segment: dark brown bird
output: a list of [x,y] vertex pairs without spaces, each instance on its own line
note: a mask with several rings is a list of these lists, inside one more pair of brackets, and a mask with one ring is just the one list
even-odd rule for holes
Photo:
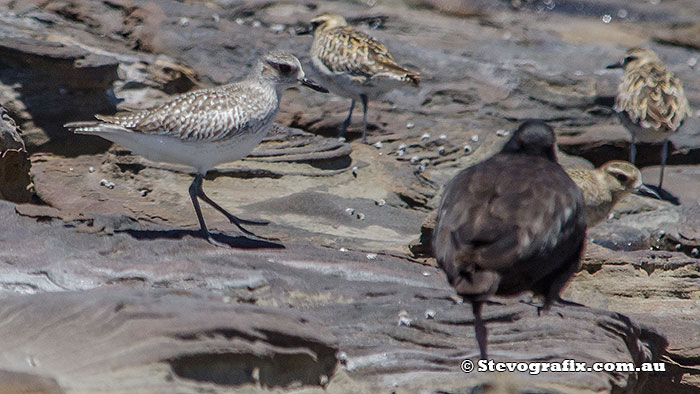
[[580,190],[557,162],[554,148],[555,138],[552,128],[540,121],[532,120],[522,123],[500,152],[485,161],[463,170],[447,184],[438,213],[433,242],[433,250],[439,264],[458,293],[472,303],[475,320],[475,332],[482,359],[487,359],[487,330],[481,316],[482,304],[492,295],[514,296],[527,290],[544,297],[543,310],[547,310],[554,301],[561,301],[560,292],[571,277],[579,269],[585,236],[584,200]]

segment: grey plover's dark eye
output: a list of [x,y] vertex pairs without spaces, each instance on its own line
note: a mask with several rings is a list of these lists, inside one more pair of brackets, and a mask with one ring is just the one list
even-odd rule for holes
[[615,177],[622,183],[626,183],[628,179],[628,177],[626,175],[622,174],[616,174]]
[[625,65],[637,59],[637,57],[633,56],[628,56],[624,58],[623,63]]
[[283,74],[288,74],[291,72],[292,68],[290,65],[284,64],[279,64],[278,67],[279,71]]

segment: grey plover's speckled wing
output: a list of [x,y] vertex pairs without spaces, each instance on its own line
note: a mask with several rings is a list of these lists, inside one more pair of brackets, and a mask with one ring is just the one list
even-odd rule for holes
[[252,120],[262,115],[265,110],[259,103],[262,92],[257,92],[234,85],[225,89],[204,89],[191,92],[181,95],[166,103],[154,108],[141,111],[119,114],[112,116],[97,115],[97,118],[107,123],[118,125],[130,130],[137,132],[166,135],[188,141],[214,141],[229,138],[246,131]]
[[366,82],[377,76],[390,77],[417,85],[419,84],[418,74],[397,64],[385,46],[370,36],[349,26],[335,28],[323,33],[318,44],[318,51],[317,55],[323,64],[331,71],[337,73],[348,73],[357,77],[360,82]]
[[643,127],[650,127],[656,129],[664,129],[670,132],[675,131],[690,113],[690,109],[679,78],[674,74],[667,71],[662,64],[647,63],[625,73],[619,88],[615,109],[620,112],[624,111],[633,122],[639,124]]

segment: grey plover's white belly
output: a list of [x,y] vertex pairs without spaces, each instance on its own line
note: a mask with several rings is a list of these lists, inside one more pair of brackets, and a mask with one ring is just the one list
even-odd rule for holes
[[271,126],[271,122],[258,122],[251,125],[245,132],[223,139],[215,141],[184,141],[178,138],[162,135],[130,132],[116,133],[99,133],[103,137],[119,144],[130,150],[134,153],[154,162],[164,162],[189,166],[201,173],[203,173],[219,164],[235,161],[246,157],[262,140]]

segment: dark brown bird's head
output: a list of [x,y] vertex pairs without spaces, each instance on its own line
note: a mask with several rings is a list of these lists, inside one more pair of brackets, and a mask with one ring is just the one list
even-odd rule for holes
[[555,136],[552,128],[542,121],[538,120],[527,120],[521,124],[501,150],[501,153],[526,155],[546,158],[551,161],[556,162],[555,145]]

